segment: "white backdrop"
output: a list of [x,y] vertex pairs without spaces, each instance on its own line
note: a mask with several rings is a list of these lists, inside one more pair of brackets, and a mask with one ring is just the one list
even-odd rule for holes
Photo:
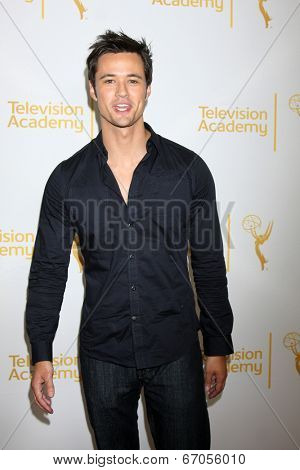
[[[55,377],[54,415],[42,414],[35,404],[31,405],[29,344],[24,321],[27,283],[42,194],[47,178],[56,165],[76,152],[98,134],[97,120],[88,96],[85,63],[89,45],[108,28],[151,41],[154,71],[152,89],[144,118],[156,132],[195,151],[205,159],[215,178],[227,269],[229,295],[235,318],[233,337],[235,352],[228,360],[228,379],[223,393],[209,403],[213,449],[296,449],[300,443],[299,411],[300,339],[299,310],[299,219],[298,215],[300,95],[299,84],[299,51],[300,2],[296,0],[206,0],[30,0],[0,1],[1,47],[0,125],[2,146],[0,181],[1,213],[0,238],[1,282],[1,421],[0,440],[3,449],[93,449],[95,444],[88,420],[77,364],[78,340],[69,351],[70,345],[78,334],[84,287],[81,266],[74,246],[59,326],[54,343],[54,357],[61,362]],[[138,406],[141,449],[153,448],[142,396]]]

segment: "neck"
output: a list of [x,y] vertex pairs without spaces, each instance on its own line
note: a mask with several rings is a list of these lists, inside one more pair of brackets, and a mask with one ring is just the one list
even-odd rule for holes
[[127,165],[135,164],[137,162],[146,154],[146,145],[147,141],[152,134],[145,128],[143,120],[141,119],[131,126],[122,128],[120,127],[113,126],[106,121],[101,122],[103,143],[107,150],[110,162],[117,165],[120,163]]

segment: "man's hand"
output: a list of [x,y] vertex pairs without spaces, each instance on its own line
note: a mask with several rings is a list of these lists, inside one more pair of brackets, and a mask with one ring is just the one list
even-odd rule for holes
[[208,394],[208,398],[213,398],[216,396],[224,389],[227,376],[228,375],[226,363],[226,356],[206,356],[205,365],[205,390]]
[[40,361],[35,363],[31,386],[34,396],[36,402],[39,407],[44,411],[48,412],[52,414],[53,410],[51,407],[51,399],[54,395],[55,391],[53,381],[53,366],[51,361]]

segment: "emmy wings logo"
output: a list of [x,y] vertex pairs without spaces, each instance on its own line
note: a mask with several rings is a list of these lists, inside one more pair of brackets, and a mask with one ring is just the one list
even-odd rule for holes
[[300,375],[300,334],[295,332],[288,332],[283,339],[283,344],[285,348],[291,351],[295,358],[295,366],[296,370]]
[[260,229],[262,225],[261,219],[256,215],[247,215],[242,221],[242,226],[244,230],[248,232],[253,237],[254,241],[254,245],[256,256],[257,256],[261,266],[261,270],[264,270],[265,265],[268,261],[263,254],[261,250],[261,246],[268,240],[271,234],[273,225],[273,221],[269,223],[264,233],[258,233],[258,229]]
[[269,0],[258,0],[258,3],[259,9],[264,19],[266,29],[267,28],[269,27],[269,24],[272,18],[269,16],[268,12],[265,7],[264,4]]
[[[80,20],[82,20],[85,18],[85,14],[87,11],[87,9],[85,5],[82,1],[78,0],[68,0],[69,5],[74,9],[74,12],[76,10],[79,16]],[[25,0],[25,3],[39,5],[40,12],[41,16],[41,19],[45,19],[46,11],[47,6],[48,8],[48,0]]]
[[292,95],[289,100],[289,106],[290,110],[298,114],[299,117],[300,115],[300,94],[294,94],[296,95]]

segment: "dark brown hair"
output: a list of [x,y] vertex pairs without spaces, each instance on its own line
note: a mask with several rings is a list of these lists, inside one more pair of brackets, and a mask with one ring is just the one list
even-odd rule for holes
[[95,76],[97,69],[98,58],[105,53],[134,52],[140,55],[144,64],[144,69],[147,87],[152,83],[153,64],[152,66],[152,52],[149,44],[148,46],[143,36],[140,41],[138,41],[128,36],[121,30],[118,33],[108,29],[103,35],[98,35],[96,41],[88,48],[92,50],[86,61],[88,72],[88,77],[92,84],[96,93],[95,84]]

